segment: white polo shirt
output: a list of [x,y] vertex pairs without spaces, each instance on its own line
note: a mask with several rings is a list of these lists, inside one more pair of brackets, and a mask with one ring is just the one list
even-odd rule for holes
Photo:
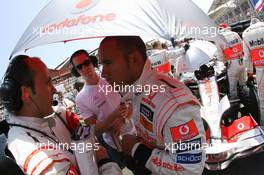
[[[102,89],[106,90],[105,86],[110,86],[104,79],[100,78],[98,84],[96,85],[85,85],[83,89],[79,92],[76,98],[76,104],[79,111],[80,115],[81,118],[86,119],[96,114],[96,118],[98,122],[104,121],[118,106],[120,104],[121,96],[116,92],[106,92],[102,90]],[[108,133],[103,133],[103,135],[104,141],[112,147],[116,149],[116,147],[113,140],[112,139],[111,135]]]

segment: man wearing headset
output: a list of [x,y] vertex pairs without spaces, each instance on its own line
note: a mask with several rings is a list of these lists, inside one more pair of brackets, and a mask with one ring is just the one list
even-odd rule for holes
[[264,126],[264,23],[260,21],[260,20],[256,18],[252,18],[251,21],[250,26],[243,32],[244,50],[245,58],[244,56],[244,61],[247,68],[248,75],[248,79],[253,81],[253,64],[256,68],[256,77],[258,88],[258,93],[260,105],[260,124]]
[[123,124],[123,117],[120,110],[123,110],[123,105],[120,105],[120,96],[117,92],[111,91],[112,92],[105,91],[109,85],[105,80],[98,76],[95,70],[98,66],[97,59],[95,56],[91,56],[84,50],[78,50],[71,55],[70,62],[72,66],[72,74],[77,77],[81,76],[84,80],[85,84],[81,91],[77,95],[75,101],[79,112],[79,116],[89,125],[95,124],[95,134],[97,135],[100,142],[103,146],[105,146],[111,159],[118,163],[121,168],[125,167],[124,166],[121,157],[121,153],[117,150],[119,147],[119,142],[115,133],[119,133],[119,129]]
[[[60,147],[60,143],[71,145],[71,133],[67,125],[66,120],[59,116],[55,117],[52,106],[53,99],[53,95],[56,91],[51,81],[46,65],[38,58],[31,57],[24,55],[19,55],[12,60],[8,68],[3,82],[0,89],[0,96],[6,109],[9,111],[8,122],[10,126],[7,143],[9,149],[13,155],[17,163],[25,174],[56,174],[60,175],[73,174],[77,175],[79,172],[75,156],[69,147]],[[97,153],[97,158],[100,174],[121,174],[117,165],[109,160],[104,149],[99,149]]]

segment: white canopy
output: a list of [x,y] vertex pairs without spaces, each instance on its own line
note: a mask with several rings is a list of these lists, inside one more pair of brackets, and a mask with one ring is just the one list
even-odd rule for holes
[[225,41],[222,36],[209,29],[216,27],[213,21],[190,0],[104,0],[57,0],[53,0],[45,6],[30,24],[20,39],[12,52],[12,56],[17,52],[41,45],[57,42],[65,42],[75,40],[116,35],[137,35],[145,37],[162,38],[168,40],[172,38],[178,39],[185,37],[189,37],[205,39],[220,43]]

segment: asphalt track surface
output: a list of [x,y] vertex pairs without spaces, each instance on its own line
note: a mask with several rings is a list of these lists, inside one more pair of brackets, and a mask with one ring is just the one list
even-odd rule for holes
[[260,152],[262,153],[255,154],[245,158],[239,159],[236,160],[231,163],[228,168],[222,171],[211,171],[205,170],[203,174],[201,175],[264,175],[264,152]]

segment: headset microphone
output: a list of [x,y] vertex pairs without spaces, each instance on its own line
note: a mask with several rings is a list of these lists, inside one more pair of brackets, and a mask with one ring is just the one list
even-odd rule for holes
[[58,105],[58,101],[57,100],[53,100],[52,102],[52,106],[57,106]]
[[[34,99],[29,96],[29,97],[32,101],[33,103],[36,107],[39,113],[40,115],[41,113],[41,112],[40,108],[36,102],[35,103]],[[55,114],[55,112],[52,112],[52,113],[48,115],[43,117],[45,119],[47,119],[54,116]],[[58,101],[56,100],[55,99],[52,103],[52,105],[56,104],[56,101],[58,105]]]
[[39,106],[38,105],[30,95],[29,98],[30,98],[37,109],[39,113],[40,115],[41,113],[41,111]]

